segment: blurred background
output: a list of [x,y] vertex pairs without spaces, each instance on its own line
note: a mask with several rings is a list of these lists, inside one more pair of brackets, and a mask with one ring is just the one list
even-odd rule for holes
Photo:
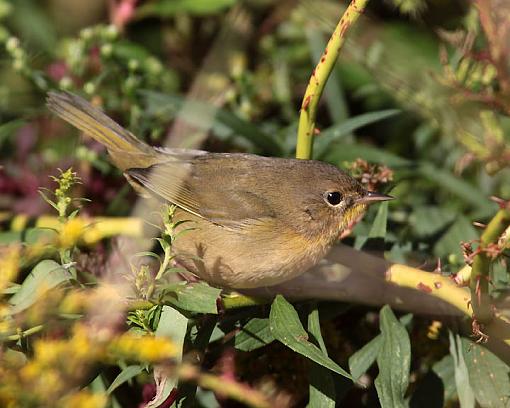
[[[0,0],[0,222],[4,221],[6,231],[13,228],[10,222],[16,213],[36,217],[53,212],[38,190],[56,187],[50,176],[72,166],[82,180],[72,195],[92,200],[80,210],[85,216],[128,216],[137,197],[119,171],[110,164],[103,148],[50,114],[44,104],[48,90],[68,90],[86,97],[139,137],[155,145],[201,148],[219,152],[250,152],[264,155],[294,157],[300,105],[310,75],[348,2],[333,0],[36,0]],[[490,197],[510,198],[509,162],[510,98],[510,4],[504,1],[372,0],[351,33],[329,80],[319,107],[314,157],[350,171],[364,183],[395,195],[385,214],[373,208],[343,242],[357,248],[372,249],[368,238],[381,238],[375,247],[391,261],[449,273],[459,270],[470,252],[463,244],[480,236],[473,222],[486,223],[499,207]],[[349,312],[326,323],[331,354],[341,359],[364,344],[378,329],[372,308],[353,307]],[[452,358],[441,360],[448,351],[448,337],[426,337],[431,320],[424,318],[413,328],[415,380],[425,376],[434,363],[446,387]],[[307,401],[306,377],[283,375],[275,360],[272,374],[298,407]],[[505,297],[509,283],[505,259],[493,264],[493,292]],[[369,391],[357,389],[348,393],[349,403],[376,407],[373,384]],[[257,359],[256,373],[243,375],[250,381],[267,368],[272,356],[282,353],[281,344]],[[103,255],[110,245],[103,241],[88,252]],[[0,244],[11,243],[13,234],[1,233]],[[340,336],[336,329],[347,326],[352,333]],[[376,216],[385,226],[373,231]],[[443,397],[455,399],[451,388]]]

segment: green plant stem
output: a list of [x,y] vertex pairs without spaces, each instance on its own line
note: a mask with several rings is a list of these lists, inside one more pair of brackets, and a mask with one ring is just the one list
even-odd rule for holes
[[507,209],[500,209],[487,226],[481,236],[480,243],[481,252],[475,256],[473,261],[470,279],[471,303],[475,319],[481,323],[486,323],[490,321],[493,316],[489,294],[489,277],[491,261],[483,249],[490,244],[497,242],[499,238],[508,226],[510,222],[510,211]]
[[130,312],[138,310],[148,310],[155,306],[158,303],[154,303],[148,300],[138,299],[128,303],[126,309],[129,313]]
[[310,80],[304,95],[300,113],[297,141],[296,154],[296,158],[301,159],[312,159],[313,142],[318,104],[329,76],[339,55],[341,49],[345,41],[347,32],[352,25],[356,22],[368,3],[368,0],[352,0],[335,29],[316,67],[312,73]]
[[5,338],[9,341],[17,341],[23,338],[27,337],[31,335],[39,332],[43,330],[44,326],[45,325],[38,325],[31,328],[13,335],[10,335]]
[[163,274],[166,270],[168,266],[173,258],[172,253],[169,246],[169,248],[164,251],[164,258],[156,275],[155,280],[156,281],[162,278]]
[[245,295],[241,294],[237,292],[233,292],[226,294],[222,295],[222,302],[225,309],[234,309],[251,306],[266,304],[270,303],[272,299],[270,298],[262,298]]
[[232,380],[228,380],[222,377],[211,374],[200,372],[198,368],[188,364],[183,364],[178,369],[178,375],[181,380],[188,381],[194,381],[203,388],[212,390],[217,393],[247,405],[248,406],[256,408],[269,408],[273,406],[266,396],[259,391],[250,388],[245,385]]

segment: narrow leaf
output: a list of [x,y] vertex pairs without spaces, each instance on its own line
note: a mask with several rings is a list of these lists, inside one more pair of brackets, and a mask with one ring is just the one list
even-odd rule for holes
[[407,331],[402,323],[397,320],[389,306],[385,305],[381,310],[380,317],[380,326],[382,337],[382,343],[380,351],[377,358],[377,362],[379,369],[379,374],[375,380],[375,384],[380,403],[383,408],[398,408],[407,406],[404,396],[409,383],[409,375],[411,356],[410,340]]
[[[335,385],[332,373],[324,367],[313,362],[309,374],[310,381],[309,392],[309,401],[308,408],[334,408],[336,404],[335,401]],[[321,333],[320,326],[319,313],[316,304],[308,316],[308,330],[317,342],[321,350],[326,357],[328,356],[325,344]]]
[[410,166],[414,164],[411,161],[407,160],[385,150],[370,145],[355,143],[357,144],[343,144],[327,150],[322,160],[334,163],[341,164],[346,161],[353,161],[361,157],[368,162],[379,163],[392,167]]
[[382,336],[378,335],[353,354],[349,359],[349,366],[352,377],[356,381],[365,373],[376,360],[382,345]]
[[464,180],[456,176],[450,172],[428,163],[422,163],[418,168],[418,170],[422,176],[455,195],[477,208],[490,210],[493,206],[482,191]]
[[112,393],[118,387],[136,376],[141,373],[145,369],[141,366],[137,365],[132,365],[123,369],[110,385],[106,391],[108,395]]
[[[177,364],[182,360],[182,355],[188,323],[188,319],[178,311],[168,306],[163,306],[159,320],[158,326],[155,332],[156,336],[167,337],[171,339],[178,348],[176,359]],[[177,378],[173,376],[169,377],[165,375],[165,371],[156,366],[154,369],[154,374],[156,385],[156,396],[147,404],[146,408],[155,408],[161,405],[168,397],[172,391],[177,385]]]
[[314,146],[314,154],[316,158],[321,159],[332,148],[332,144],[340,140],[355,131],[363,127],[381,120],[389,118],[401,112],[396,109],[390,109],[381,111],[362,114],[348,119],[340,124],[332,126],[321,132],[320,136],[316,140]]
[[331,370],[347,378],[351,378],[349,374],[331,359],[323,354],[321,350],[316,346],[308,341],[308,335],[302,326],[297,313],[291,304],[287,302],[283,296],[277,295],[271,306],[270,319],[270,326],[271,332],[275,338],[294,351]]
[[432,366],[432,370],[441,378],[444,388],[444,401],[450,400],[456,398],[457,394],[455,382],[455,370],[453,357],[450,353],[438,361]]
[[450,352],[454,360],[455,372],[455,382],[458,396],[461,408],[475,408],[475,397],[469,381],[469,375],[467,367],[465,363],[460,336],[456,335],[454,336],[450,331],[449,335],[450,345]]
[[252,351],[271,343],[274,339],[270,329],[269,319],[253,318],[241,328],[240,332],[235,336],[234,341],[235,348],[241,351]]
[[370,238],[385,238],[386,234],[386,230],[388,213],[388,202],[386,201],[379,205],[376,217],[373,223],[368,236]]
[[0,147],[3,145],[4,141],[8,139],[15,132],[23,126],[25,125],[26,121],[22,119],[17,119],[4,123],[0,125]]
[[157,116],[170,113],[175,115],[179,111],[179,116],[184,120],[189,121],[193,126],[205,131],[213,130],[214,133],[225,136],[225,133],[233,136],[242,138],[263,152],[278,156],[283,154],[283,149],[274,137],[260,129],[260,127],[253,124],[226,110],[221,109],[207,103],[195,101],[186,101],[186,106],[184,109],[184,103],[185,99],[181,96],[176,94],[164,94],[152,91],[144,91],[143,94],[145,96],[149,114]]
[[[352,377],[356,381],[365,373],[376,360],[379,352],[381,348],[383,339],[381,334],[379,334],[352,355],[349,359],[349,366]],[[412,319],[412,314],[406,314],[399,319],[401,323],[405,326],[409,325]]]
[[206,15],[216,13],[234,4],[238,0],[217,0],[213,1],[207,0],[158,0],[160,1],[151,2],[141,6],[137,12],[137,17],[139,18],[152,16],[161,17],[169,17],[177,15],[175,14],[188,13],[198,15]]
[[11,314],[16,314],[26,309],[35,303],[43,294],[61,284],[68,281],[72,278],[71,274],[55,261],[51,260],[43,260],[34,267],[30,274],[26,277],[18,291],[11,298],[9,302],[13,307],[9,309]]

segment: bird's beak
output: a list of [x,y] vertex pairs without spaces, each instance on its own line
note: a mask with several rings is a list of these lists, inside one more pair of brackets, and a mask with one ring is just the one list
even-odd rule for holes
[[370,191],[366,191],[365,195],[358,199],[357,202],[360,203],[364,203],[369,204],[373,202],[384,201],[386,201],[394,199],[392,196],[375,192]]

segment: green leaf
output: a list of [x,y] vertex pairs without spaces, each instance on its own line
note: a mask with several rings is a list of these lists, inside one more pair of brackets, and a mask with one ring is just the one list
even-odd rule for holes
[[16,119],[0,125],[0,147],[2,146],[6,139],[7,140],[15,132],[23,126],[25,125],[26,121],[22,119]]
[[270,330],[269,319],[253,318],[244,325],[234,339],[235,348],[241,351],[252,351],[269,344],[274,340],[274,338]]
[[[178,352],[175,358],[176,363],[180,363],[182,359],[183,347],[188,325],[188,318],[183,315],[179,311],[168,306],[163,306],[159,320],[158,326],[155,332],[156,336],[170,338],[178,348]],[[155,397],[145,406],[148,408],[155,408],[159,406],[165,401],[176,386],[178,382],[177,377],[173,376],[165,376],[164,371],[160,371],[159,367],[155,367],[154,372],[157,390]]]
[[318,305],[314,305],[314,306],[308,315],[308,329],[309,333],[313,336],[321,350],[326,356],[328,355],[325,343],[323,339],[321,331],[319,313],[317,306]]
[[349,366],[352,377],[356,381],[365,373],[376,360],[382,345],[382,336],[378,335],[370,341],[364,345],[361,349],[357,350],[349,359]]
[[380,326],[382,337],[382,344],[377,357],[377,362],[379,369],[379,373],[375,381],[375,384],[380,403],[383,408],[398,408],[407,406],[404,396],[409,384],[409,375],[411,356],[411,349],[409,336],[403,324],[397,320],[389,306],[385,305],[381,310],[380,315]]
[[139,365],[132,365],[128,366],[121,371],[110,385],[106,391],[107,394],[109,395],[118,387],[136,376],[141,373],[145,369]]
[[457,177],[447,170],[441,169],[434,165],[427,163],[422,163],[418,168],[418,172],[424,177],[467,202],[479,209],[492,209],[493,205],[484,194],[481,189],[475,187],[462,179]]
[[477,401],[482,407],[499,407],[508,406],[510,399],[510,367],[491,352],[485,348],[465,338],[462,338],[462,348],[464,359],[469,375],[469,381]]
[[458,212],[452,209],[435,206],[421,206],[415,208],[411,214],[409,220],[409,224],[415,234],[421,237],[430,236],[438,232],[446,227],[454,221]]
[[115,57],[123,59],[126,61],[133,60],[138,60],[143,61],[151,57],[150,52],[145,48],[135,43],[128,41],[117,41],[113,49]]
[[217,299],[220,295],[222,289],[215,288],[204,282],[199,282],[197,283],[180,283],[172,286],[169,293],[165,294],[163,301],[185,311],[200,313],[208,313],[217,314]]
[[9,309],[11,314],[16,314],[26,309],[35,303],[43,294],[59,285],[72,279],[71,274],[59,264],[52,260],[44,260],[37,264],[23,282],[17,293],[10,298],[9,303],[13,306]]
[[337,125],[332,126],[321,132],[319,136],[315,139],[314,146],[314,156],[319,159],[323,158],[329,150],[333,148],[332,144],[341,140],[341,139],[355,131],[365,126],[390,117],[394,116],[400,112],[400,110],[394,109],[390,109],[376,112],[371,112],[352,117]]
[[[192,328],[197,330],[194,336],[193,334],[193,330],[190,330],[189,336],[191,343],[190,348],[199,352],[204,352],[208,346],[217,321],[216,316],[206,316],[200,323],[200,327],[196,326]],[[196,383],[190,382],[186,382],[179,386],[178,400],[171,406],[174,407],[181,408],[196,407],[196,403],[195,398],[197,387]]]
[[450,354],[452,355],[454,363],[455,371],[454,375],[458,398],[460,403],[461,408],[475,408],[475,397],[469,381],[469,373],[464,359],[464,355],[460,336],[456,335],[455,336],[449,331],[450,349]]
[[450,353],[438,361],[432,366],[432,370],[440,377],[443,383],[444,389],[444,400],[447,401],[456,398],[457,394],[455,382],[455,370],[453,357]]
[[438,256],[447,256],[451,254],[457,254],[462,259],[461,241],[467,241],[478,238],[478,234],[477,232],[469,220],[463,216],[459,216],[455,222],[441,237],[436,243],[433,250],[434,254]]
[[153,2],[143,5],[138,9],[137,16],[140,18],[149,16],[166,17],[171,17],[180,13],[188,13],[196,15],[206,15],[216,13],[235,4],[237,0],[166,0],[158,0],[160,1]]
[[156,336],[167,337],[171,339],[177,347],[181,348],[180,353],[177,353],[176,360],[180,360],[182,356],[182,348],[186,332],[187,332],[188,318],[186,317],[177,310],[171,307],[164,305],[159,318],[158,326],[155,332]]
[[[382,334],[379,334],[367,343],[360,349],[353,354],[349,359],[349,366],[352,377],[356,381],[365,373],[376,360],[383,341]],[[404,326],[408,326],[412,320],[413,314],[406,314],[399,319]]]
[[378,209],[376,216],[369,233],[368,238],[386,238],[386,231],[388,212],[388,201],[379,204]]
[[342,164],[346,161],[351,162],[361,157],[368,162],[380,163],[392,167],[411,166],[412,162],[387,151],[376,147],[363,144],[339,144],[332,147],[326,155],[325,153],[323,160],[333,163]]
[[46,7],[43,3],[35,2],[28,0],[16,0],[14,9],[9,19],[9,24],[22,39],[25,44],[31,44],[33,50],[43,51],[52,54],[56,49],[57,38],[56,33],[56,25],[50,19]]
[[349,374],[337,364],[323,353],[318,347],[308,341],[308,335],[302,326],[297,313],[291,304],[287,302],[283,296],[277,295],[272,304],[269,318],[271,332],[276,339],[294,351],[327,368],[347,378],[351,378]]
[[[309,375],[310,379],[309,396],[309,401],[308,408],[334,408],[336,404],[335,401],[335,385],[332,373],[321,365],[312,363]],[[314,337],[325,357],[328,357],[326,347],[321,332],[320,326],[319,313],[316,304],[308,316],[308,329],[311,335]]]
[[185,101],[182,96],[174,94],[163,94],[151,91],[145,91],[141,94],[145,95],[148,114],[158,116],[178,113],[181,118],[192,123],[194,127],[207,131],[212,129],[213,133],[226,136],[240,137],[249,142],[261,151],[275,156],[279,156],[283,154],[283,148],[272,135],[270,135],[261,130],[260,127],[249,122],[226,110],[221,109],[207,103],[195,101],[186,101],[186,108],[182,109]]
[[216,114],[216,120],[234,132],[234,136],[241,136],[260,149],[261,151],[270,153],[278,156],[283,153],[283,149],[276,141],[276,139],[268,135],[258,127],[225,110],[219,109]]

